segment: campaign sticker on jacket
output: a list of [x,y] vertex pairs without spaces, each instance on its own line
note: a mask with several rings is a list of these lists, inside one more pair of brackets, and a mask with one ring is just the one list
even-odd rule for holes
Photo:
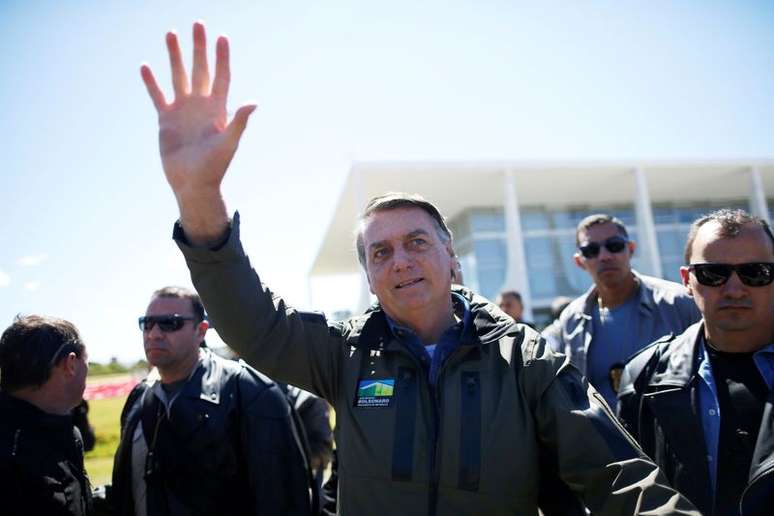
[[357,407],[389,407],[393,396],[395,380],[392,377],[387,379],[373,379],[359,380],[357,393],[356,404]]

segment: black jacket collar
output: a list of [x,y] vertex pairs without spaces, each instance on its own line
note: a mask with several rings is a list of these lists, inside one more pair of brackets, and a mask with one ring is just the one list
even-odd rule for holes
[[[460,346],[472,346],[483,345],[495,342],[506,333],[512,329],[515,323],[495,305],[486,299],[459,285],[452,285],[452,291],[464,297],[470,305],[471,318],[472,324],[466,325],[460,342]],[[386,317],[380,305],[376,303],[362,316],[352,320],[350,335],[352,345],[359,348],[374,349],[379,349],[388,344],[391,333]]]

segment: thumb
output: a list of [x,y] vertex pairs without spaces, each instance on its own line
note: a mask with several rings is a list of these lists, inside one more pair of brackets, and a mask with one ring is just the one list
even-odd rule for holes
[[257,107],[257,104],[249,104],[241,107],[237,110],[233,118],[226,129],[227,138],[234,147],[236,147],[246,127],[249,116],[254,112]]

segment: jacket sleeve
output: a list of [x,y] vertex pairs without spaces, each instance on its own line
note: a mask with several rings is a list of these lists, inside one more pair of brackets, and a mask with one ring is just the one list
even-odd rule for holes
[[646,454],[653,457],[656,449],[653,417],[647,405],[643,403],[643,395],[647,389],[647,383],[653,373],[654,368],[660,359],[664,343],[670,343],[674,338],[674,334],[668,334],[638,352],[627,361],[622,374],[616,413],[619,420],[624,427],[637,441]]
[[251,365],[273,379],[301,387],[334,403],[338,382],[340,357],[343,352],[344,342],[339,329],[329,325],[322,314],[300,312],[286,305],[284,300],[274,294],[262,284],[244,252],[239,237],[239,216],[236,212],[227,240],[216,249],[189,246],[181,226],[177,223],[173,235],[187,262],[193,283],[207,310],[209,319],[223,340]]
[[275,384],[265,384],[243,369],[240,376],[240,438],[245,460],[253,506],[251,513],[257,516],[276,515],[311,516],[309,472],[297,429],[294,425],[289,405],[284,395]]
[[616,415],[623,426],[638,442],[640,441],[639,428],[640,405],[641,401],[641,394],[635,390],[631,378],[631,372],[625,368],[622,377],[621,382],[616,410]]
[[538,336],[534,336],[522,347],[523,365],[522,384],[533,411],[541,445],[556,459],[559,476],[583,501],[594,515],[677,514],[700,514],[686,498],[670,487],[664,475],[620,425],[602,397],[563,356],[553,353]]

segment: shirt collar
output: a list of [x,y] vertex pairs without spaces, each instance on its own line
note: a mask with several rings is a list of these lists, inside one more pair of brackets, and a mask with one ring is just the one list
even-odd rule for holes
[[[460,335],[466,335],[472,326],[472,315],[469,301],[463,296],[455,292],[450,292],[455,316],[460,321],[443,331],[445,333],[451,329],[461,329]],[[398,340],[402,340],[407,336],[417,337],[415,333],[412,329],[401,325],[394,321],[385,312],[385,318],[392,333]]]

